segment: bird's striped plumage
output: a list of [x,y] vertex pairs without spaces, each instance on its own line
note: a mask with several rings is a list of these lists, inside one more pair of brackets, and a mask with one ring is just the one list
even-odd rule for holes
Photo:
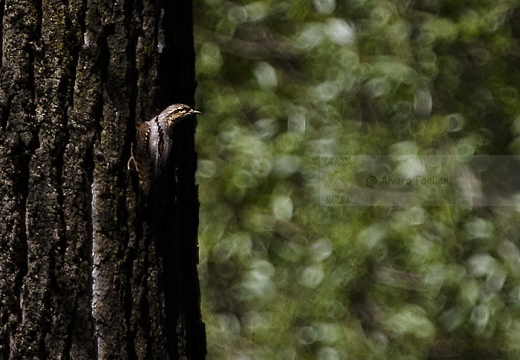
[[200,113],[183,104],[175,104],[170,106],[151,120],[142,123],[137,127],[136,140],[132,146],[132,156],[130,160],[133,164],[134,170],[138,171],[141,192],[145,195],[148,195],[155,179],[159,177],[170,155],[173,146],[172,139],[172,130],[178,123],[191,116]]

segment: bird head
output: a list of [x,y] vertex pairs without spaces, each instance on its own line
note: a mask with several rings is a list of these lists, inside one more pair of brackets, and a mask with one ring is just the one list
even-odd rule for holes
[[168,125],[170,128],[174,126],[178,123],[196,114],[200,114],[200,112],[191,108],[187,105],[183,104],[174,104],[166,108],[163,112],[167,119]]

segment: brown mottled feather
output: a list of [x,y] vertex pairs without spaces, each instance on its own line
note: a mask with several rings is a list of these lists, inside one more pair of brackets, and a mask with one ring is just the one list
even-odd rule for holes
[[141,192],[144,196],[148,195],[155,179],[160,175],[170,154],[172,147],[172,140],[171,136],[173,127],[181,121],[194,115],[200,113],[183,104],[174,104],[167,108],[157,116],[150,120],[139,124],[136,135],[136,140],[132,147],[132,156],[129,162],[133,162],[134,170],[138,173]]

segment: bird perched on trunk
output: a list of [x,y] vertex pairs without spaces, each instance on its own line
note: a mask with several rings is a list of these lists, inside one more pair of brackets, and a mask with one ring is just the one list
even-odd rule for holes
[[128,163],[128,169],[138,172],[141,193],[146,196],[150,193],[150,189],[154,182],[160,175],[169,157],[173,147],[172,130],[179,123],[188,118],[200,113],[199,111],[192,109],[187,105],[183,104],[173,104],[152,119],[142,123],[137,127],[136,139],[131,148],[131,156]]

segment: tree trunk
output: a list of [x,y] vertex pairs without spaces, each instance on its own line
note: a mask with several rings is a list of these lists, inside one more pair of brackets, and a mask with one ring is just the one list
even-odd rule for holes
[[190,1],[58,1],[2,0],[0,6],[2,48],[0,72],[0,359],[203,359],[205,355],[204,325],[201,321],[199,287],[196,269],[197,255],[198,200],[195,182],[194,121],[179,124],[175,132],[175,151],[157,193],[148,200],[146,208],[138,198],[138,180],[126,170],[137,123],[150,119],[175,101],[192,105],[195,85]]

